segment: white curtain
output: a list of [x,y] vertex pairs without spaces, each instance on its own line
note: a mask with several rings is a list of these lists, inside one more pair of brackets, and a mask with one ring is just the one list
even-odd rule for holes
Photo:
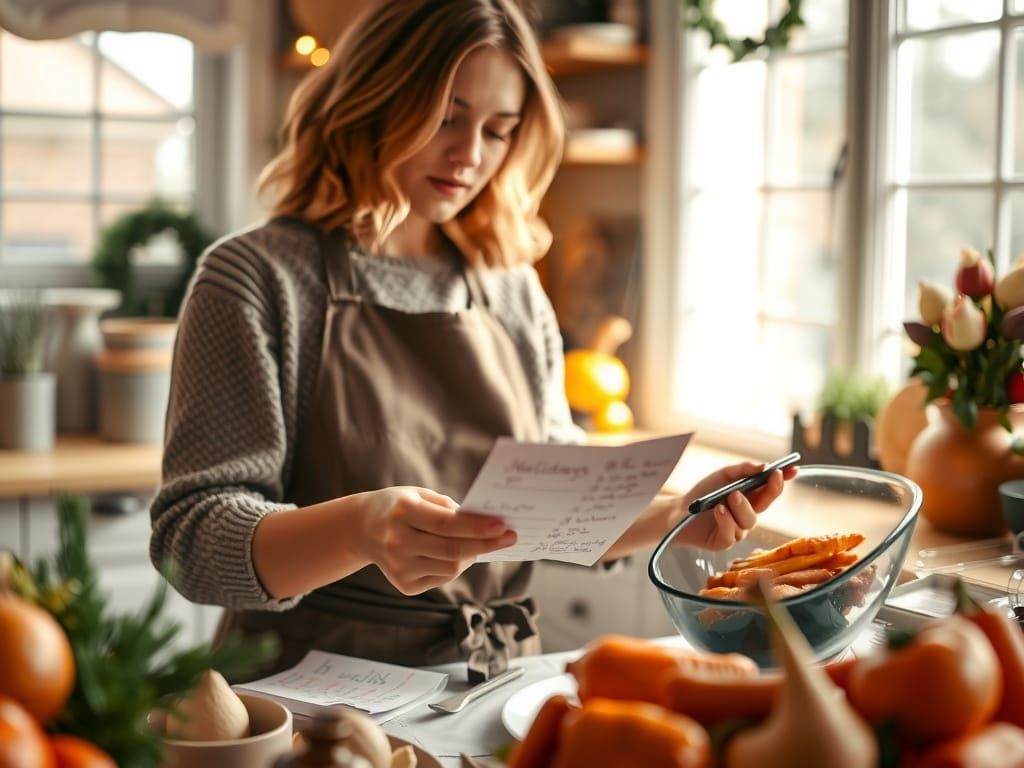
[[209,51],[223,51],[238,45],[244,38],[244,27],[253,7],[247,0],[0,0],[0,26],[19,36],[31,39],[59,39],[87,30],[107,30],[123,32],[148,31],[171,33],[190,39],[198,48]]

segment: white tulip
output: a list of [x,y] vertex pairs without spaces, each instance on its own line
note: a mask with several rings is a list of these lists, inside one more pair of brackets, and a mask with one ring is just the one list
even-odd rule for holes
[[985,340],[987,333],[987,319],[985,315],[970,298],[960,294],[946,310],[943,317],[942,326],[943,335],[952,348],[961,351],[968,351],[978,348]]
[[1007,272],[995,285],[994,292],[996,300],[1003,309],[1007,310],[1024,305],[1024,264]]
[[922,320],[927,326],[935,326],[941,323],[945,309],[953,300],[953,294],[951,290],[940,284],[926,279],[922,279],[918,281],[919,293],[919,309]]

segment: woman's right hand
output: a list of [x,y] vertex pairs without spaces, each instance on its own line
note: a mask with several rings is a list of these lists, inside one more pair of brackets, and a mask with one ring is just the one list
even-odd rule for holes
[[371,560],[397,589],[405,595],[414,595],[449,582],[471,565],[479,555],[507,547],[515,543],[517,535],[499,518],[481,514],[459,513],[457,503],[449,497],[424,488],[408,486],[399,486],[363,493],[362,537]]

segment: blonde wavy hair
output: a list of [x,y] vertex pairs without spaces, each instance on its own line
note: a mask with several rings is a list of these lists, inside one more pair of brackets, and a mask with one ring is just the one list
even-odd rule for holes
[[450,104],[455,71],[470,51],[487,45],[506,51],[519,63],[527,84],[526,102],[503,163],[479,195],[442,229],[470,262],[495,266],[534,262],[545,254],[551,242],[551,232],[538,215],[540,202],[553,177],[563,152],[564,128],[560,104],[531,28],[514,0],[391,0],[373,5],[336,44],[326,65],[310,74],[292,95],[283,128],[283,148],[260,175],[259,190],[273,196],[272,214],[300,218],[325,231],[342,228],[370,251],[379,251],[382,242],[409,213],[409,203],[395,182],[395,168],[427,144],[438,129]]

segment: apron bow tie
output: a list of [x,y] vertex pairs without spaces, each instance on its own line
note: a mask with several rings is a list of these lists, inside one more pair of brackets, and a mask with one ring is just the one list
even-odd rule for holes
[[465,603],[461,604],[455,618],[455,633],[467,661],[469,683],[476,684],[508,669],[510,640],[520,641],[538,634],[535,603],[530,597],[492,601],[484,605]]

